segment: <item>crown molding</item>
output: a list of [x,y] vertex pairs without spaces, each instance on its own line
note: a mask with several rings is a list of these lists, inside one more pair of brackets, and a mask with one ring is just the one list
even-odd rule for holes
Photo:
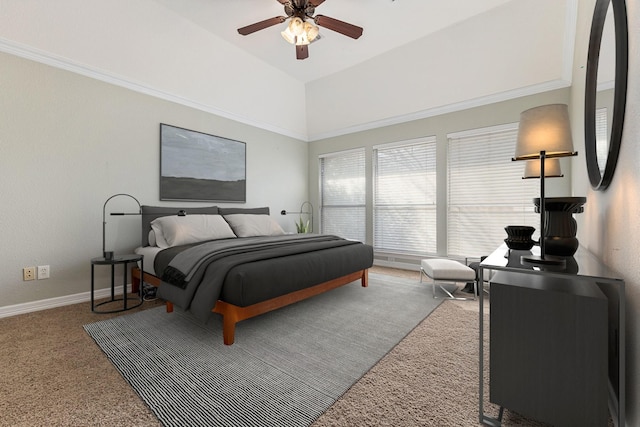
[[71,72],[150,96],[182,105],[212,114],[244,124],[293,138],[304,141],[308,140],[307,135],[267,123],[261,122],[205,104],[134,81],[122,76],[82,64],[61,56],[10,40],[0,37],[0,51],[57,68]]
[[[564,78],[460,102],[351,126],[310,135],[299,133],[267,123],[255,121],[242,116],[143,84],[112,73],[82,64],[76,62],[64,57],[0,37],[0,51],[111,84],[144,94],[199,110],[254,127],[307,142],[315,141],[409,122],[499,102],[559,89],[571,86],[570,72],[572,61],[568,53],[573,51],[571,31],[567,31],[565,35],[565,51]],[[567,23],[573,23],[574,33],[577,14],[576,0],[568,0]]]

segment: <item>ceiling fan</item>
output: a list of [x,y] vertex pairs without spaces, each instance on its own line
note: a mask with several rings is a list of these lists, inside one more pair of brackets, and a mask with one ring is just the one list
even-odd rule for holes
[[316,7],[323,3],[326,0],[276,0],[283,5],[286,16],[279,16],[267,19],[238,29],[238,33],[242,35],[248,35],[260,30],[285,22],[287,19],[291,19],[289,25],[281,34],[288,42],[296,46],[296,56],[299,61],[308,58],[308,44],[319,38],[319,30],[317,26],[321,26],[357,40],[363,34],[363,28],[323,15],[314,15]]

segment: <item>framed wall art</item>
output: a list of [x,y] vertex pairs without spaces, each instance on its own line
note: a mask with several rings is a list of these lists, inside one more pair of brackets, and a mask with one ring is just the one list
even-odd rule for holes
[[242,142],[160,123],[160,200],[218,201],[223,202],[246,202],[246,144]]

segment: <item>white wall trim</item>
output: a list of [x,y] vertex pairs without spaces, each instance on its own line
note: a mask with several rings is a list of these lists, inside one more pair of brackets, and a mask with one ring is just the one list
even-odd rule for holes
[[[45,310],[58,307],[87,302],[91,299],[91,292],[84,292],[76,294],[34,301],[32,302],[0,307],[0,318],[8,317]],[[94,298],[98,299],[110,297],[111,293],[111,288],[98,289],[94,293]],[[122,295],[123,286],[115,286],[115,295]],[[89,305],[86,310],[90,310]]]
[[172,102],[275,133],[308,142],[404,123],[500,102],[571,86],[572,60],[574,47],[571,42],[575,34],[577,23],[577,0],[569,0],[567,4],[566,28],[564,50],[563,78],[542,83],[447,105],[432,108],[416,112],[383,119],[311,135],[302,134],[267,123],[261,122],[177,95],[143,84],[109,72],[78,63],[64,57],[4,38],[0,37],[0,51],[111,84],[161,99]]
[[384,143],[373,145],[372,149],[375,150],[401,147],[408,146],[421,143],[436,143],[437,139],[435,135],[425,136],[411,139]]
[[357,148],[349,149],[334,151],[331,152],[318,155],[319,160],[320,159],[329,158],[341,156],[351,153],[358,153],[364,151],[364,147],[359,147]]
[[309,136],[309,141],[315,141],[338,136],[399,124],[459,111],[523,97],[569,87],[572,85],[570,80],[560,79],[516,89],[456,103],[424,110],[416,112],[353,126],[332,131]]
[[146,85],[112,73],[75,62],[67,58],[7,39],[0,37],[0,51],[74,73],[101,81],[161,99],[182,105],[265,130],[304,141],[308,140],[307,134],[302,134],[267,123],[257,121],[195,101]]

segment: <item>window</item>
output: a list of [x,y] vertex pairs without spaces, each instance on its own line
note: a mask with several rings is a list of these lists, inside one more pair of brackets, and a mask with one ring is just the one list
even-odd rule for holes
[[608,127],[608,121],[607,116],[608,112],[606,107],[596,109],[596,156],[601,175],[603,175],[607,159],[609,146],[608,142],[610,139],[610,131]]
[[447,239],[449,255],[474,256],[488,255],[494,250],[497,242],[502,242],[506,238],[505,225],[529,225],[539,229],[539,214],[535,213],[532,199],[539,196],[539,179],[522,179],[525,162],[512,162],[517,136],[517,124],[513,124],[448,135],[448,192]]
[[375,249],[385,252],[413,255],[424,255],[428,253],[436,253],[436,140],[434,136],[424,139],[374,147],[373,165],[374,171],[374,205],[373,209],[374,229],[373,241]]
[[365,171],[365,149],[358,149],[349,151],[320,156],[320,171],[321,199],[320,216],[321,230],[323,234],[331,234],[364,242],[366,238],[366,229],[365,194],[366,190]]

